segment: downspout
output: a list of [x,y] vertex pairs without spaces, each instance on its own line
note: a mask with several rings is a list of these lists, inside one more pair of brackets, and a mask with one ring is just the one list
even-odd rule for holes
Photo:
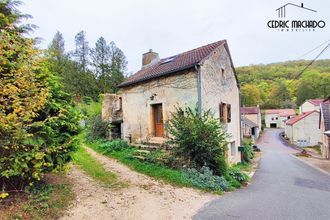
[[201,87],[201,81],[200,66],[195,65],[194,67],[196,71],[197,77],[197,87],[198,103],[197,101],[198,109],[198,115],[201,116],[202,108]]

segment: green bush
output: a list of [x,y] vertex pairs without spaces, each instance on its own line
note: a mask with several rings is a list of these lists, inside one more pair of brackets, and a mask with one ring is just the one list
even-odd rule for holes
[[101,116],[99,115],[91,117],[87,120],[87,138],[89,141],[106,138],[107,132],[109,128],[109,123],[102,120]]
[[93,101],[93,99],[92,98],[88,96],[84,96],[82,99],[82,100],[85,104],[90,105]]
[[218,156],[216,159],[217,167],[219,175],[223,175],[222,176],[226,174],[228,169],[228,165],[226,160],[224,156]]
[[184,178],[188,179],[188,180],[193,186],[204,189],[221,192],[222,191],[227,191],[231,188],[229,184],[224,177],[215,175],[214,176],[212,171],[210,168],[203,166],[205,167],[202,167],[200,171],[199,171],[194,168],[189,169],[185,170],[183,174]]
[[125,141],[120,139],[115,139],[117,140],[107,141],[102,143],[99,147],[103,152],[107,154],[107,153],[111,153],[117,151],[121,151],[132,147]]
[[28,38],[27,27],[20,26],[22,15],[15,8],[16,4],[11,1],[0,1],[0,46],[1,50],[0,63],[0,157],[0,190],[7,190],[13,189],[19,190],[42,179],[45,173],[62,169],[67,162],[71,160],[71,152],[76,149],[78,141],[75,136],[79,131],[80,114],[74,109],[71,97],[65,93],[54,73],[49,71],[49,63],[41,57],[41,52],[36,49],[34,40]]
[[183,108],[177,107],[175,112],[172,112],[170,119],[166,125],[166,129],[170,137],[168,144],[175,155],[185,160],[188,166],[199,168],[203,166],[207,166],[217,174],[223,174],[226,168],[223,162],[225,162],[218,157],[225,157],[225,152],[227,148],[227,141],[228,136],[219,120],[211,116],[210,111],[203,112],[201,116],[197,113],[197,107],[194,112],[190,107]]
[[244,183],[248,182],[249,178],[246,174],[241,171],[238,167],[233,166],[228,169],[228,175],[240,183]]
[[242,152],[243,156],[243,160],[242,162],[248,163],[252,163],[251,162],[254,156],[253,147],[253,142],[252,144],[251,140],[243,140],[243,145],[244,147]]

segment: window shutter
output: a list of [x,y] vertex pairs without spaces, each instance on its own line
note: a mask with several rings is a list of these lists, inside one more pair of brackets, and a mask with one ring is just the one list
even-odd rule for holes
[[231,105],[229,104],[227,104],[227,123],[230,123],[231,121]]
[[224,108],[223,107],[224,103],[221,102],[219,105],[219,110],[220,118],[220,122],[224,122]]

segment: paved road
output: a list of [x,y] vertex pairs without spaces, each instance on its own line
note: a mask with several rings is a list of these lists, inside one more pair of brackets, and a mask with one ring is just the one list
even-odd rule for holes
[[274,129],[266,130],[262,138],[259,143],[263,153],[259,168],[252,180],[252,182],[249,186],[231,193],[226,194],[220,198],[213,201],[202,209],[194,217],[194,219],[243,219],[264,220],[273,219],[284,220],[288,219],[301,220],[317,220],[319,219],[330,220],[330,176],[323,173],[309,166],[292,156],[295,151],[292,149],[283,145],[278,137],[280,130]]

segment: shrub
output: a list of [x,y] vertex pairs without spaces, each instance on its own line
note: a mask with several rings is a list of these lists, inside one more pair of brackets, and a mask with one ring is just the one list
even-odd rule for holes
[[85,104],[90,105],[93,101],[93,99],[92,98],[88,96],[84,96],[82,99],[82,100]]
[[224,156],[218,156],[216,159],[217,167],[219,175],[226,175],[228,169],[228,165],[226,160]]
[[225,167],[223,161],[219,160],[219,157],[224,157],[227,146],[227,142],[226,140],[228,136],[224,130],[222,125],[218,119],[212,117],[209,111],[203,112],[201,116],[197,113],[197,107],[194,112],[190,107],[183,108],[177,107],[175,112],[171,112],[171,117],[166,125],[166,129],[170,137],[168,144],[171,148],[174,154],[185,160],[189,166],[194,166],[199,169],[203,166],[207,166],[217,174],[223,173],[226,168]]
[[99,139],[103,139],[106,138],[107,132],[109,128],[109,123],[102,120],[101,116],[99,115],[91,117],[87,120],[87,138],[90,142],[91,141]]
[[243,161],[241,162],[251,163],[252,160],[254,156],[253,147],[253,142],[252,144],[251,140],[243,140],[243,145],[244,147],[242,152],[243,156]]
[[102,143],[99,147],[104,153],[111,153],[117,151],[121,151],[126,149],[131,148],[129,144],[125,141],[120,139],[115,139],[117,140],[107,141]]
[[227,191],[231,188],[229,184],[224,177],[220,176],[213,175],[213,173],[211,169],[207,167],[203,166],[200,171],[196,170],[195,168],[191,168],[184,171],[183,174],[184,178],[185,178],[194,186],[199,188],[222,192],[223,191]]
[[233,166],[231,167],[230,167],[228,171],[228,175],[240,183],[246,183],[249,179],[250,178],[237,167]]
[[0,164],[0,188],[5,190],[14,189],[22,189],[27,185],[39,180],[43,177],[44,173],[62,169],[66,162],[71,161],[71,152],[75,150],[78,142],[75,136],[79,131],[79,125],[80,115],[73,107],[72,99],[68,94],[62,91],[62,86],[58,83],[58,79],[49,71],[48,67],[49,63],[44,60],[40,55],[40,51],[35,49],[34,40],[26,38],[26,27],[19,26],[22,16],[14,7],[9,0],[0,4],[0,46],[1,50],[0,63]]

